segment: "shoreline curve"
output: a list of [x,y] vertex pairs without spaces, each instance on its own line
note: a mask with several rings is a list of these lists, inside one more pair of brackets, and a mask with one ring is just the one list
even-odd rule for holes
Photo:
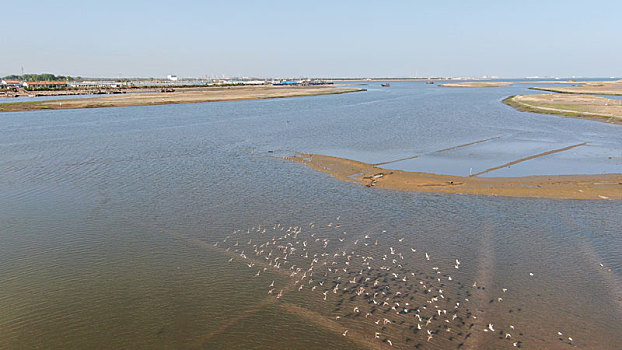
[[622,124],[622,101],[593,96],[572,94],[540,94],[538,95],[512,95],[502,100],[501,102],[521,112],[526,112],[555,115],[567,117],[592,120],[615,124]]

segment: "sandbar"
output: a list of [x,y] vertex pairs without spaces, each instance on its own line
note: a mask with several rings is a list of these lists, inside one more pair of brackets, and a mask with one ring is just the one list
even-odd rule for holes
[[11,103],[0,103],[0,112],[67,109],[117,107],[193,103],[243,100],[277,98],[309,96],[347,93],[352,92],[365,91],[365,89],[355,88],[337,88],[333,86],[243,86],[241,87],[210,87],[177,89],[172,92],[153,92],[129,94],[108,95],[99,97],[73,98],[54,100],[17,102]]
[[521,177],[484,177],[472,176],[466,177],[418,172],[412,172],[384,169],[370,164],[348,159],[316,154],[302,153],[285,159],[302,163],[316,170],[329,174],[338,179],[370,187],[392,190],[495,196],[576,199],[617,200],[622,200],[622,174],[533,176]]
[[530,112],[559,115],[571,117],[584,118],[613,123],[622,124],[622,101],[594,96],[575,94],[540,94],[536,95],[519,95],[511,96],[503,100],[504,103],[513,107],[521,111]]
[[585,94],[608,95],[622,95],[622,80],[615,81],[602,81],[582,82],[577,86],[556,86],[534,87],[530,89],[538,90],[562,93],[575,94]]
[[[579,82],[572,80],[560,80],[538,81],[531,81],[527,80],[525,81],[482,81],[468,82],[446,83],[440,84],[437,86],[450,87],[497,87],[508,86],[521,83],[538,84],[581,84],[581,85],[595,88],[602,85],[609,85],[614,82],[608,81]],[[531,89],[544,89],[542,90],[552,89],[549,91],[563,91],[564,87],[535,87]]]

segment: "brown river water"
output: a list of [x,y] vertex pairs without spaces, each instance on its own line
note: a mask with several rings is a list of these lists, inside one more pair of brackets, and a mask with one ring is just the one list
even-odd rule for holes
[[[620,349],[622,330],[622,202],[515,198],[386,191],[343,182],[298,163],[284,161],[279,157],[305,151],[376,163],[419,155],[423,156],[391,164],[393,168],[465,175],[533,154],[587,141],[588,145],[487,173],[491,176],[622,173],[622,125],[518,112],[499,102],[509,95],[528,92],[528,84],[498,88],[449,89],[415,82],[392,83],[389,89],[370,82],[367,92],[330,96],[181,105],[8,113],[0,114],[0,349],[478,349]],[[485,139],[491,140],[445,152],[437,150]]]

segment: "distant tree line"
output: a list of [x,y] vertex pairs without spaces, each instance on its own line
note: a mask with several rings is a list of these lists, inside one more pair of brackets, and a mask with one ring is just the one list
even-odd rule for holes
[[2,78],[2,79],[9,80],[35,81],[77,81],[81,80],[81,77],[61,76],[57,76],[53,74],[47,73],[41,74],[35,74],[13,75],[9,75]]

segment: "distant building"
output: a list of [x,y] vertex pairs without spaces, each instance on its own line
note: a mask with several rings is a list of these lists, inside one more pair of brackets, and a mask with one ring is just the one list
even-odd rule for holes
[[118,88],[122,86],[126,86],[129,85],[125,82],[103,81],[82,81],[80,82],[74,82],[69,84],[70,87],[89,88]]
[[37,81],[35,82],[25,82],[22,84],[24,88],[34,89],[43,88],[66,88],[69,84],[65,81]]
[[17,88],[21,87],[21,85],[20,81],[16,80],[3,80],[0,82],[3,88]]
[[262,80],[246,80],[241,82],[247,85],[262,85],[266,84],[266,81]]
[[179,80],[177,76],[178,75],[168,75],[167,78],[168,80],[173,81],[177,81]]
[[281,80],[280,82],[274,83],[272,84],[275,85],[297,85],[301,84],[301,81],[295,80]]

